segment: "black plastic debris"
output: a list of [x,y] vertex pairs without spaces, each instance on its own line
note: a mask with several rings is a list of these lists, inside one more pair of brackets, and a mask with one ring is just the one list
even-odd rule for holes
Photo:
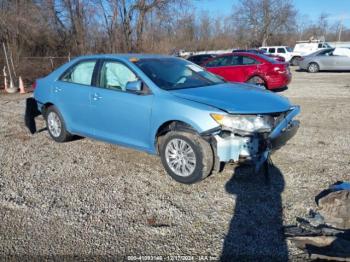
[[41,114],[37,107],[37,103],[35,99],[31,97],[32,98],[27,98],[26,101],[25,117],[24,118],[26,127],[28,128],[31,134],[34,134],[37,130],[36,128],[35,117],[39,116]]
[[289,238],[297,247],[308,253],[311,259],[319,259],[337,261],[350,261],[350,183],[346,182],[337,182],[321,192],[316,196],[315,200],[318,206],[318,210],[316,211],[311,210],[309,214],[304,218],[297,217],[295,225],[289,225],[284,227],[285,236]]

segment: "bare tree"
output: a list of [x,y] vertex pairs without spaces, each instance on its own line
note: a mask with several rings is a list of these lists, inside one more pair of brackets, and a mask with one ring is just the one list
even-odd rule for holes
[[257,44],[258,41],[262,45],[266,45],[273,34],[284,31],[292,31],[295,24],[296,11],[292,3],[288,0],[241,0],[235,11],[233,17],[239,27],[244,28],[252,39],[252,43]]

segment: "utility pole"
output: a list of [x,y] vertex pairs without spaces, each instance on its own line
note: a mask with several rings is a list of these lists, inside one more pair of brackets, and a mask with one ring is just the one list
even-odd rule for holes
[[342,41],[341,40],[341,36],[343,28],[343,23],[344,17],[342,17],[340,21],[340,27],[338,37],[338,42]]

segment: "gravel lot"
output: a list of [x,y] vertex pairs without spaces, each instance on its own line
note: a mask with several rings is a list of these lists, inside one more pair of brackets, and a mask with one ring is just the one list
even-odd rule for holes
[[[324,73],[310,74],[293,70],[293,79],[288,91],[281,93],[303,108],[300,116],[301,126],[297,135],[283,148],[273,155],[274,168],[269,183],[265,183],[263,175],[254,175],[247,169],[228,166],[223,172],[210,177],[198,184],[189,186],[176,183],[167,176],[158,158],[144,153],[88,139],[82,139],[63,144],[53,143],[46,130],[31,136],[24,126],[23,119],[25,99],[31,95],[0,95],[0,258],[8,255],[29,256],[56,256],[54,258],[92,258],[96,256],[119,259],[129,255],[164,255],[163,259],[178,260],[208,256],[218,259],[223,255],[270,261],[272,257],[276,260],[298,260],[305,256],[283,237],[281,225],[295,223],[295,216],[304,216],[310,208],[315,208],[314,197],[320,190],[339,180],[349,180],[350,168],[350,73]],[[39,128],[44,128],[44,122],[40,118]]]

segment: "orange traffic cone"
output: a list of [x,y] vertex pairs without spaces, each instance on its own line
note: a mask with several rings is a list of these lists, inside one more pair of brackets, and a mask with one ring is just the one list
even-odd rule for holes
[[23,81],[20,75],[19,78],[19,84],[20,94],[25,94],[26,92],[24,86]]

